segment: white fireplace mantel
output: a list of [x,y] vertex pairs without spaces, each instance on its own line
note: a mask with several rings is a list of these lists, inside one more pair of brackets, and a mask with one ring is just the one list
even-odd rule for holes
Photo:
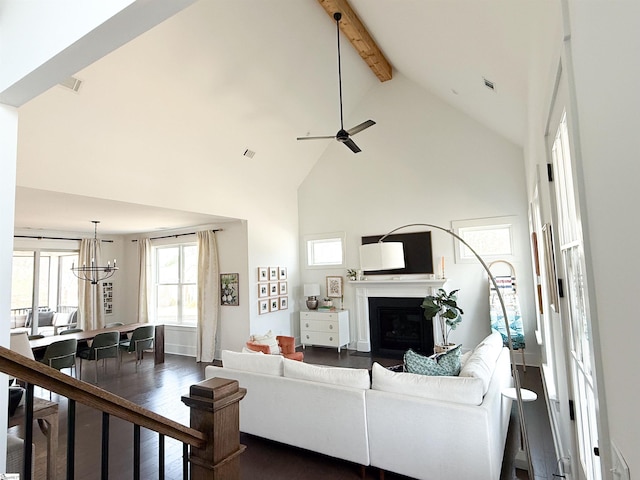
[[358,281],[352,281],[348,282],[355,287],[355,309],[356,325],[357,351],[366,352],[371,352],[371,346],[369,320],[369,303],[368,301],[370,297],[393,297],[422,298],[433,293],[444,285],[447,279],[420,279],[400,278],[398,279],[370,279]]

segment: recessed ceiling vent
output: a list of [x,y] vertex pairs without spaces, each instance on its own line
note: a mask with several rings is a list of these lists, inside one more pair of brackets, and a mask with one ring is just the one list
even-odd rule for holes
[[78,92],[82,83],[82,81],[72,76],[64,80],[65,81],[60,82],[60,85],[74,91],[74,92]]
[[254,151],[247,149],[246,149],[243,154],[243,156],[247,157],[251,159],[254,157],[255,153]]
[[495,87],[494,82],[491,81],[486,78],[483,77],[484,85],[489,89],[493,91],[495,91]]

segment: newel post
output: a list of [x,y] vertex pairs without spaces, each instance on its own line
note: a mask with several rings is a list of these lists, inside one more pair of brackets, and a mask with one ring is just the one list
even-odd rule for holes
[[207,444],[202,448],[191,447],[189,459],[192,480],[232,480],[240,478],[240,469],[239,456],[244,450],[246,446],[240,444],[239,427],[239,403],[246,393],[246,389],[240,388],[237,381],[220,378],[212,378],[191,386],[188,396],[183,396],[182,400],[190,409],[190,427],[204,433],[207,437]]

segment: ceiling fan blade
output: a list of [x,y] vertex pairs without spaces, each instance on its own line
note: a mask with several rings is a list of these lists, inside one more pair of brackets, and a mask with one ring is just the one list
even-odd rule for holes
[[335,139],[335,135],[331,135],[329,136],[313,136],[301,137],[297,137],[297,140],[307,140],[326,139]]
[[357,153],[361,152],[361,150],[351,139],[347,139],[342,142],[343,143],[350,149],[354,152],[352,153]]
[[368,120],[346,131],[350,135],[355,135],[355,134],[360,132],[365,129],[376,124],[376,122],[372,120]]

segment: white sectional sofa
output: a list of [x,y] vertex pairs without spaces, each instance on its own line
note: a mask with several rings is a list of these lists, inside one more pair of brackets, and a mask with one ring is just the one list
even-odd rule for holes
[[502,338],[497,333],[497,338],[491,335],[463,358],[463,366],[459,377],[435,377],[393,372],[377,364],[373,365],[370,379],[368,370],[316,366],[285,359],[281,356],[223,351],[223,367],[208,366],[205,370],[205,378],[220,377],[238,380],[240,386],[247,389],[247,395],[240,403],[240,431],[349,461],[425,480],[446,478],[472,480],[499,480],[512,402],[500,393],[512,384],[508,349],[502,347]]

